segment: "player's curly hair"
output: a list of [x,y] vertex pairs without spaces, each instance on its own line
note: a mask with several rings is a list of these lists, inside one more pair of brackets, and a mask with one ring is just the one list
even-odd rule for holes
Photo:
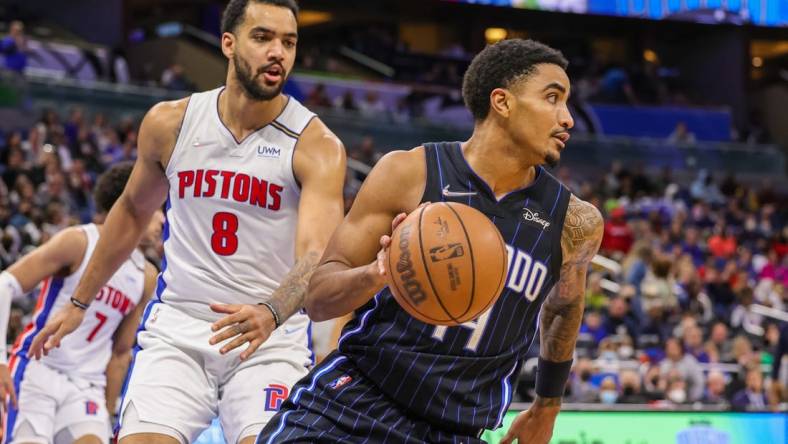
[[536,65],[546,63],[558,65],[563,69],[567,69],[568,63],[561,52],[537,41],[521,39],[510,39],[488,46],[474,57],[464,76],[462,90],[464,101],[476,121],[484,120],[488,116],[490,108],[490,93],[497,88],[510,88],[514,82],[522,80],[533,73]]
[[[250,2],[250,0],[230,0],[223,13],[221,25],[221,31],[230,33],[234,32],[236,28],[242,21],[247,6]],[[251,0],[256,3],[268,4],[287,8],[291,10],[296,18],[298,18],[299,8],[296,0]]]
[[108,213],[118,198],[120,197],[131,174],[133,166],[133,162],[122,162],[113,166],[99,176],[94,189],[93,195],[96,206],[99,213]]

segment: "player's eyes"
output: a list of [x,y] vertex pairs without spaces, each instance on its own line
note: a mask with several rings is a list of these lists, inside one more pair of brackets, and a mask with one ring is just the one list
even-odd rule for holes
[[547,96],[548,103],[549,102],[552,104],[556,104],[558,100],[558,96],[556,93],[552,93]]

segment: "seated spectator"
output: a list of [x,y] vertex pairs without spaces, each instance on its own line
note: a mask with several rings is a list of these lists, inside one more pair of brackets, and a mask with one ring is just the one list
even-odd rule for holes
[[637,320],[631,313],[628,302],[623,297],[613,297],[609,303],[607,316],[604,323],[604,328],[607,335],[627,335],[631,338],[637,338],[640,332]]
[[353,112],[358,111],[359,107],[356,103],[355,96],[351,90],[346,90],[341,96],[337,96],[334,101],[334,107],[340,110]]
[[624,208],[618,207],[611,212],[611,218],[605,222],[603,239],[601,245],[602,252],[613,256],[619,258],[628,253],[633,243],[633,236],[632,231],[625,218],[626,212]]
[[[686,384],[687,400],[692,401],[699,400],[702,396],[704,388],[704,380],[702,370],[697,360],[691,355],[685,353],[678,339],[674,338],[669,338],[665,344],[665,358],[660,364],[660,375],[664,378],[668,377],[672,372],[676,372]],[[668,394],[669,399],[671,394]]]
[[714,370],[707,375],[707,382],[705,391],[702,399],[702,403],[711,405],[724,406],[729,404],[725,396],[726,384],[726,379],[722,372]]
[[684,404],[693,400],[689,397],[686,380],[680,375],[676,373],[672,373],[667,379],[666,388],[666,399],[675,404]]
[[753,300],[753,290],[747,287],[742,290],[738,296],[738,303],[734,308],[731,314],[730,325],[735,329],[740,329],[747,333],[754,334],[759,336],[763,334],[763,329],[761,326],[763,322],[763,316],[750,310]]
[[700,328],[696,326],[685,329],[683,336],[684,347],[687,353],[688,353],[694,357],[701,363],[709,363],[710,361],[709,357],[705,350],[703,342],[702,332]]
[[305,105],[310,108],[315,107],[323,108],[327,108],[331,106],[331,102],[326,92],[324,83],[318,83],[307,96],[305,101]]
[[639,373],[631,370],[625,370],[620,373],[621,394],[617,402],[624,404],[644,404],[649,401],[647,397],[641,393],[641,385]]
[[164,88],[179,91],[193,91],[197,88],[192,81],[186,76],[183,66],[176,63],[163,71],[161,78],[161,84]]
[[678,308],[678,300],[674,292],[670,276],[671,262],[665,258],[661,258],[652,262],[651,267],[642,282],[640,287],[643,309],[648,312],[653,307],[658,307],[668,312],[671,312]]
[[612,405],[616,403],[618,399],[618,392],[615,381],[612,377],[605,377],[602,381],[600,385],[599,391],[598,398],[597,402],[601,402],[603,404]]
[[368,90],[365,94],[364,99],[358,104],[359,112],[366,117],[378,117],[386,113],[386,107],[376,90]]
[[580,329],[580,333],[589,335],[594,340],[594,344],[598,345],[601,341],[607,335],[606,331],[602,325],[602,316],[597,311],[590,311],[585,313],[584,320]]
[[695,145],[697,142],[695,135],[690,131],[689,131],[685,122],[681,121],[676,124],[676,126],[668,138],[666,142],[672,145]]
[[603,310],[608,303],[608,297],[601,285],[602,279],[602,274],[598,272],[593,272],[589,274],[586,287],[585,303],[588,310]]
[[598,388],[591,383],[593,372],[593,364],[588,358],[582,358],[577,361],[570,381],[571,387],[571,395],[567,398],[571,402],[584,403],[595,402],[598,398]]
[[767,406],[767,401],[763,387],[763,377],[759,368],[754,367],[747,371],[746,378],[746,387],[738,392],[734,395],[731,404],[734,410],[742,411],[747,410],[764,410]]

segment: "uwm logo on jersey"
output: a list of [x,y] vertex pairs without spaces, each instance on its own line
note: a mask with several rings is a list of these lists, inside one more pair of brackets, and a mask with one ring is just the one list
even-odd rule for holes
[[200,198],[211,198],[216,197],[222,199],[230,200],[276,211],[281,208],[283,186],[263,179],[232,171],[198,169],[181,171],[177,173],[178,179],[178,196],[182,199],[187,197]]

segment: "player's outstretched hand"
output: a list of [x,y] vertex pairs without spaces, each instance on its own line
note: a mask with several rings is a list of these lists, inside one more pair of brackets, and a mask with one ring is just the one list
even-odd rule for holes
[[534,403],[528,410],[518,414],[512,423],[507,433],[500,442],[502,444],[512,444],[516,439],[519,444],[548,444],[552,436],[554,425],[560,406],[556,407],[542,407]]
[[5,409],[7,406],[7,401],[10,397],[10,402],[13,407],[17,409],[17,401],[16,394],[9,370],[8,366],[4,364],[0,364],[0,399],[2,399],[2,405]]
[[212,331],[220,332],[210,338],[209,343],[213,345],[231,338],[235,338],[221,348],[220,353],[225,354],[239,347],[248,342],[249,346],[239,355],[242,361],[247,359],[265,342],[276,327],[275,321],[269,308],[263,305],[229,304],[211,304],[210,308],[215,312],[227,315],[212,325]]
[[28,352],[28,356],[33,356],[38,360],[42,355],[48,355],[49,351],[60,346],[62,338],[77,329],[84,319],[85,310],[84,310],[69,303],[61,309],[49,320],[41,331],[37,334],[32,343]]

